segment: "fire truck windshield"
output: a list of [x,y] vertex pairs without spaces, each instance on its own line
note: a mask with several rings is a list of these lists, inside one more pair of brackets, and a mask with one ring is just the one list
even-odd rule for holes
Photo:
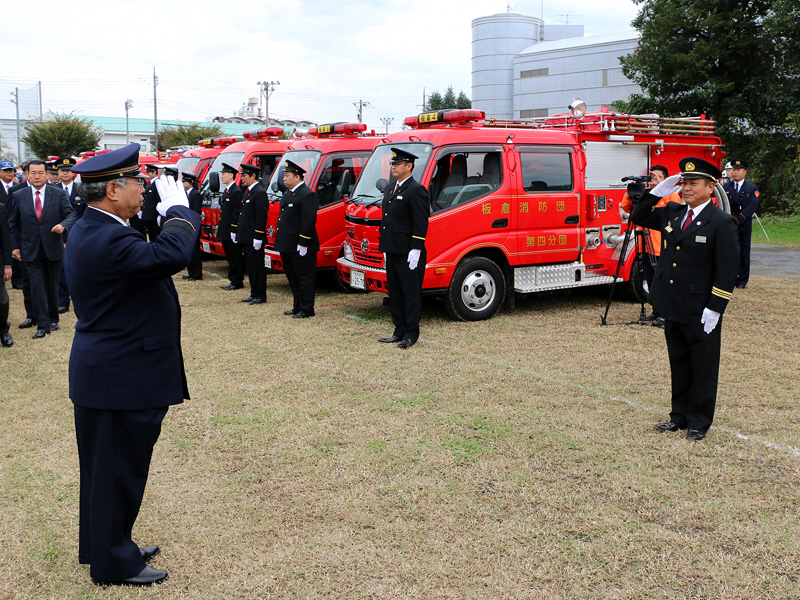
[[290,160],[301,168],[305,170],[304,181],[309,184],[322,154],[319,150],[289,150],[284,154],[278,167],[273,173],[267,188],[267,194],[269,201],[281,200],[283,193],[283,177],[285,160]]
[[222,162],[238,169],[245,155],[245,152],[222,152],[217,156],[208,172],[220,172],[222,169]]
[[379,146],[374,151],[361,174],[351,197],[351,201],[359,204],[372,205],[379,205],[383,198],[383,190],[387,184],[392,182],[390,162],[392,155],[391,148],[399,148],[420,157],[415,161],[413,174],[418,181],[425,170],[432,153],[432,144],[417,142],[407,142],[405,143],[392,143]]
[[197,165],[200,163],[200,157],[188,156],[190,157],[181,157],[175,165],[178,170],[182,173],[187,173],[196,174]]

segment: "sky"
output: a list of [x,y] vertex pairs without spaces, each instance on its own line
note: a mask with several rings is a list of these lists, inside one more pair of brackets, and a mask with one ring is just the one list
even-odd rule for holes
[[19,11],[18,25],[38,14],[35,37],[28,26],[5,27],[0,44],[0,95],[10,102],[0,102],[0,118],[15,118],[12,91],[30,88],[41,80],[43,110],[85,116],[125,117],[125,100],[132,99],[131,118],[153,118],[153,70],[158,75],[157,100],[158,118],[204,121],[216,115],[231,116],[251,97],[260,97],[258,81],[279,82],[269,100],[269,116],[322,123],[357,120],[356,102],[364,101],[363,119],[369,128],[384,131],[383,119],[392,118],[389,131],[399,130],[405,117],[422,112],[423,92],[444,92],[449,85],[471,97],[471,20],[508,11],[543,18],[546,24],[583,24],[585,36],[629,30],[638,10],[632,0],[573,0],[567,3],[544,0],[341,0],[337,2],[313,0],[73,0],[69,3],[40,0],[33,11]]

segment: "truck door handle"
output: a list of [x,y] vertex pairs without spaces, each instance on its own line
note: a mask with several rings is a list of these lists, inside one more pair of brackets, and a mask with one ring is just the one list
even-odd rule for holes
[[503,228],[508,226],[508,219],[506,218],[501,218],[503,219],[498,219],[493,222],[492,224],[492,228]]
[[565,224],[578,224],[579,222],[579,215],[569,215],[571,216],[567,216],[565,220]]

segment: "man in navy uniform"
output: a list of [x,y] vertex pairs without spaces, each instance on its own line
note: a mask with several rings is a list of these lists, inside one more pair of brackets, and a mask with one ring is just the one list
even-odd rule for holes
[[390,307],[394,328],[392,336],[378,339],[383,343],[398,343],[397,348],[407,349],[415,344],[419,336],[419,323],[421,316],[421,291],[426,263],[425,240],[427,232],[430,209],[428,193],[424,186],[413,179],[412,174],[417,156],[398,148],[391,148],[392,153],[391,166],[392,179],[397,181],[385,189],[383,198],[379,248],[386,256],[385,264]]
[[[64,158],[56,160],[59,178],[59,185],[66,193],[72,207],[76,214],[77,219],[80,219],[85,210],[85,205],[80,198],[77,191],[77,186],[74,182],[74,176],[71,169],[77,162],[71,158]],[[59,285],[59,293],[58,308],[59,314],[63,314],[69,310],[70,302],[69,289],[64,270],[62,269]],[[68,242],[68,234],[65,230],[63,237],[64,244]]]
[[[668,178],[644,194],[629,216],[634,224],[662,231],[662,249],[650,293],[652,304],[658,307],[665,319],[665,334],[671,370],[672,390],[672,408],[669,421],[655,425],[658,431],[675,431],[687,429],[687,439],[698,441],[704,438],[713,421],[717,392],[720,356],[722,316],[732,295],[739,266],[739,252],[735,219],[714,205],[711,198],[721,170],[701,158],[685,158],[679,162],[682,173]],[[681,188],[684,205],[672,203],[656,208],[657,201]]]
[[741,159],[735,159],[728,163],[732,165],[731,180],[724,183],[723,187],[730,201],[732,214],[736,218],[738,227],[738,236],[740,251],[740,265],[736,288],[745,289],[749,280],[752,227],[752,219],[757,209],[760,195],[758,188],[752,183],[745,180],[749,163]]
[[142,501],[152,454],[168,407],[189,398],[181,348],[180,305],[172,277],[186,267],[200,231],[200,216],[190,209],[181,185],[163,176],[158,182],[163,231],[152,244],[126,223],[142,207],[144,183],[138,165],[138,143],[87,160],[73,168],[82,178],[80,193],[87,205],[86,213],[71,232],[65,260],[77,321],[69,365],[70,397],[73,403],[80,469],[79,563],[90,565],[90,575],[98,584],[149,585],[165,580],[167,573],[144,564],[159,551],[157,546],[139,547],[130,537]]
[[243,282],[245,270],[244,258],[240,244],[234,241],[243,204],[243,192],[235,182],[235,177],[238,172],[236,168],[226,163],[222,163],[221,180],[226,187],[220,200],[220,218],[218,226],[217,236],[221,241],[229,267],[228,277],[230,284],[219,286],[225,290],[235,290],[243,288]]
[[46,170],[48,179],[48,183],[60,187],[60,180],[58,172],[58,168],[57,159],[51,161],[46,163]]
[[317,212],[319,205],[318,195],[303,182],[305,170],[291,160],[286,160],[284,166],[283,182],[289,190],[280,199],[280,212],[275,235],[275,250],[280,252],[282,262],[293,296],[293,308],[283,313],[294,318],[306,318],[314,316],[315,285],[316,275],[316,256],[319,249],[319,241],[316,229]]
[[146,164],[145,172],[150,181],[146,189],[140,218],[148,238],[151,242],[156,239],[160,231],[160,227],[158,223],[158,213],[156,207],[160,200],[156,184],[156,180],[158,176],[158,168],[153,164]]
[[260,168],[256,165],[245,163],[240,165],[241,179],[244,188],[243,205],[236,234],[232,241],[239,243],[243,249],[251,289],[250,296],[241,300],[252,305],[266,303],[266,280],[267,272],[264,262],[264,255],[263,246],[265,235],[268,206],[267,196],[263,186],[259,183]]
[[[182,174],[182,184],[188,196],[189,207],[202,217],[202,196],[197,188],[197,176],[188,172]],[[198,238],[196,246],[192,253],[190,261],[187,267],[189,273],[182,278],[190,281],[197,281],[202,280],[203,276],[202,271],[202,249]]]
[[0,344],[4,347],[9,347],[13,345],[14,341],[9,331],[10,323],[8,322],[9,308],[9,296],[4,284],[11,280],[12,274],[11,238],[6,213],[5,204],[0,202],[0,269],[2,269],[2,278],[0,281]]

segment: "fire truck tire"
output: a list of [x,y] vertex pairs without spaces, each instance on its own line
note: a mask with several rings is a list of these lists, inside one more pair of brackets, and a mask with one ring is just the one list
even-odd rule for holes
[[638,255],[632,267],[630,279],[622,284],[621,288],[626,298],[634,302],[642,302],[641,294],[645,295],[643,300],[647,303],[649,294],[644,289],[642,283],[642,277],[639,272],[639,261],[643,260],[643,255]]
[[450,315],[457,320],[468,321],[476,321],[489,319],[499,310],[505,298],[506,282],[501,269],[496,263],[485,257],[477,256],[464,259],[457,267],[445,298],[445,305]]

